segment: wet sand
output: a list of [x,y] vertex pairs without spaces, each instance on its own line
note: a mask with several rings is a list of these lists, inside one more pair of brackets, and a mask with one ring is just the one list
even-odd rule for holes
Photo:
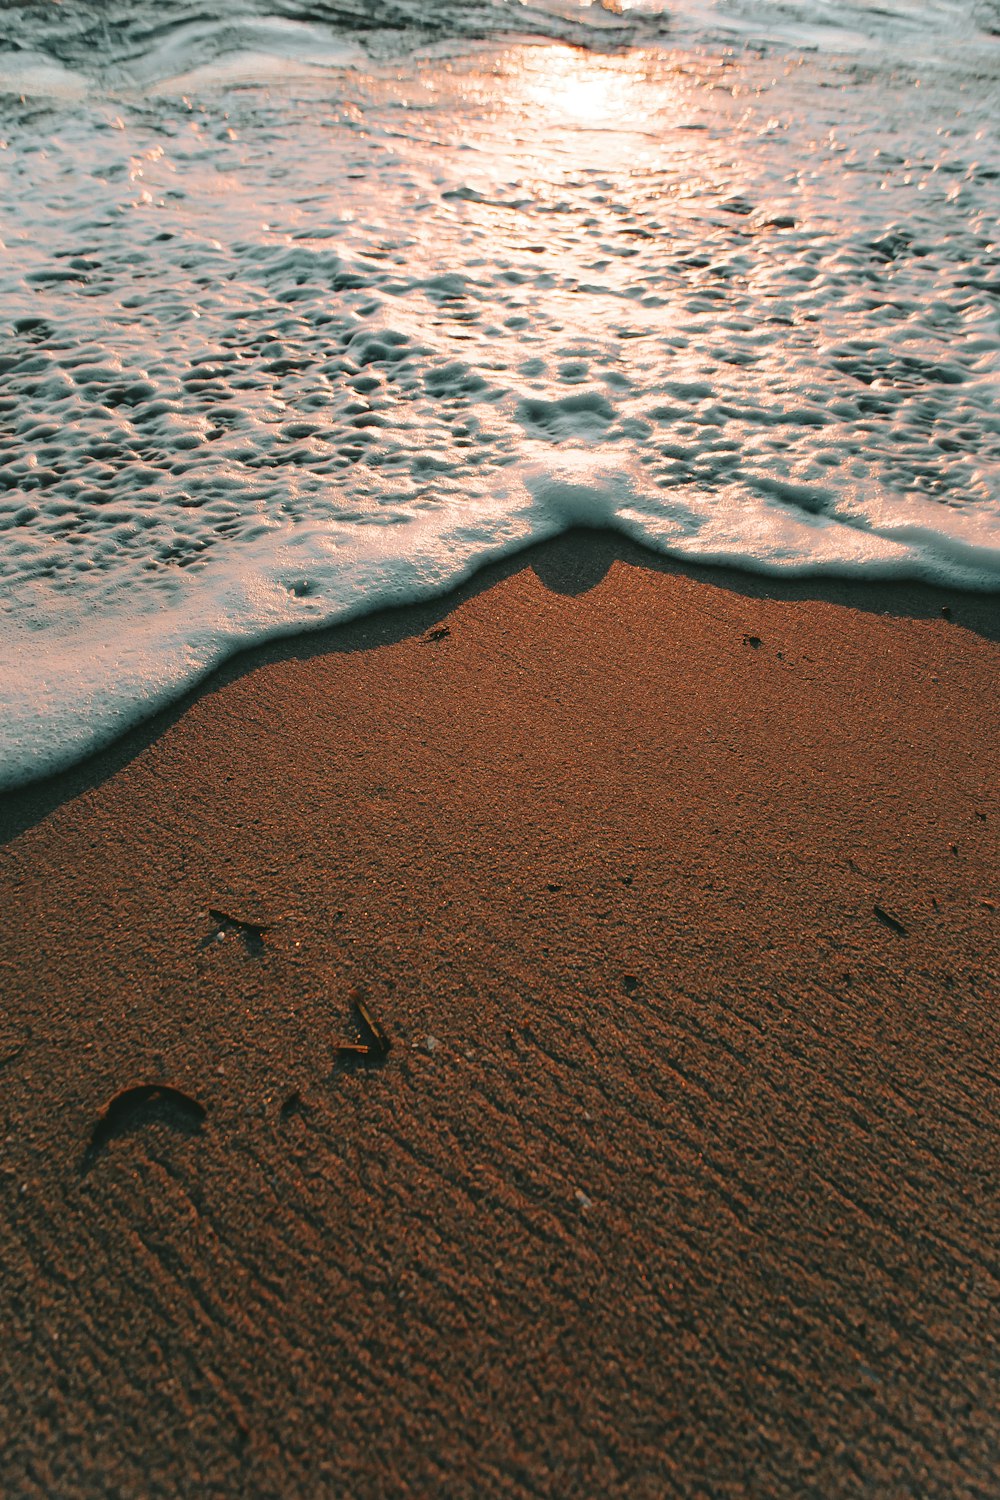
[[[1000,601],[920,588],[774,582],[711,569],[685,570],[602,533],[578,533],[511,560],[433,606],[395,612],[240,658],[180,706],[72,773],[0,800],[0,1289],[0,1490],[12,1496],[335,1496],[994,1495],[1000,1487],[1000,1089],[997,1071],[1000,987]],[[392,1043],[384,1062],[338,1056],[338,1044],[363,1039],[351,998],[357,986]],[[188,1096],[126,1101],[94,1135],[102,1106],[126,1087],[153,1082]]]

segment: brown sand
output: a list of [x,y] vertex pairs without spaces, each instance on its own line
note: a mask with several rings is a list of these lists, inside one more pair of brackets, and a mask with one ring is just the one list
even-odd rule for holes
[[[436,606],[398,612],[241,659],[183,706],[73,773],[0,802],[0,1095],[4,1141],[0,1167],[0,1489],[6,1496],[990,1496],[1000,1494],[1000,1152],[998,1142],[1000,601],[914,588],[791,586],[668,565],[605,535],[580,533],[512,561]],[[167,1100],[121,1114],[87,1154],[98,1110],[120,1088],[143,1081],[173,1084],[208,1110],[201,1130]],[[357,1038],[348,989],[362,982],[394,1045],[383,1067],[336,1065],[336,1042]],[[209,910],[268,925],[261,944]]]

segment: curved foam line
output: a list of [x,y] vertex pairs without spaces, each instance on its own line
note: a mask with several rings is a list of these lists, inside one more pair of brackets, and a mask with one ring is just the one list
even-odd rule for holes
[[585,449],[561,454],[559,462],[524,467],[506,479],[490,503],[466,509],[457,505],[411,515],[402,526],[301,527],[247,544],[227,563],[184,583],[176,598],[155,608],[117,610],[88,617],[67,604],[62,617],[37,630],[10,616],[0,631],[3,657],[13,664],[0,688],[0,787],[9,789],[65,769],[174,701],[236,652],[271,639],[340,623],[383,608],[420,602],[448,592],[485,565],[578,525],[615,528],[655,550],[690,561],[730,565],[758,573],[918,580],[976,590],[1000,590],[1000,528],[984,546],[916,524],[868,530],[766,504],[755,511],[737,497],[728,505],[693,495],[667,502],[643,491],[628,471],[610,466]]

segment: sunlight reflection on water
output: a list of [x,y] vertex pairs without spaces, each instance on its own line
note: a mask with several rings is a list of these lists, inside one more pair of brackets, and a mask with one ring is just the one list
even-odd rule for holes
[[612,58],[583,54],[567,49],[547,49],[544,68],[526,72],[523,81],[523,98],[534,105],[542,105],[559,121],[565,121],[574,125],[601,127],[614,124],[641,124],[641,104],[640,89],[643,79],[641,59],[633,55]]

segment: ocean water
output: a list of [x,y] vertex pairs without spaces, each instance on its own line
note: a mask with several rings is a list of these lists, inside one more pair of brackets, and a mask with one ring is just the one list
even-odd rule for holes
[[602,6],[563,0],[209,0],[10,0],[0,8],[0,783],[12,787],[69,765],[157,710],[243,645],[444,591],[490,560],[578,523],[614,527],[664,552],[769,573],[924,579],[972,590],[1000,590],[1000,150],[1000,5],[994,0],[731,0]]

